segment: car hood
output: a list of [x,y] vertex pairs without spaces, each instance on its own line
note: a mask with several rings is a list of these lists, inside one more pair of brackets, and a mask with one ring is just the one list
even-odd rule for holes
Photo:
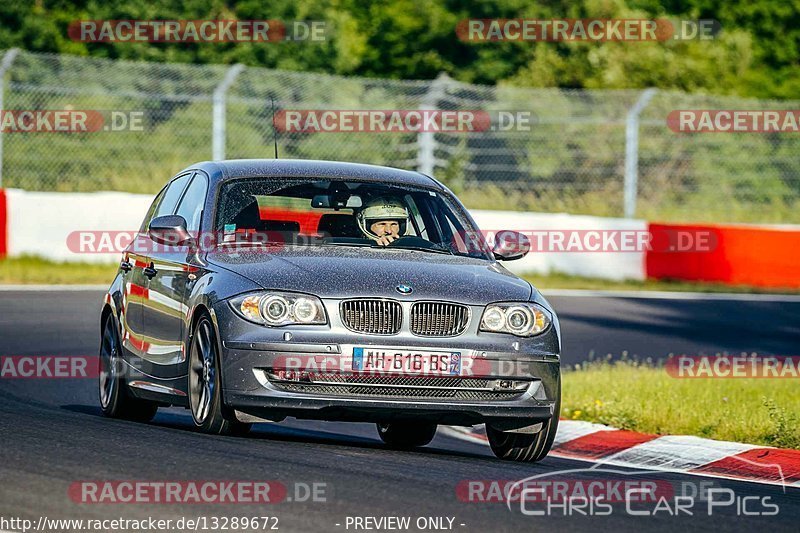
[[[216,251],[206,256],[209,263],[244,276],[265,289],[303,292],[330,298],[365,297],[388,297],[403,300],[418,300],[433,299],[481,305],[497,301],[528,301],[532,292],[530,284],[514,275],[496,262],[471,258],[398,249],[361,248],[339,246],[307,247],[287,247],[277,252],[260,250]],[[395,288],[400,284],[410,285],[414,291],[404,296]]]

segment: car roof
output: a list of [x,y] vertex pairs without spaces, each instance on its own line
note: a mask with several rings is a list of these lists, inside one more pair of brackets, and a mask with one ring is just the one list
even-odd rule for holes
[[207,161],[192,165],[183,171],[194,170],[202,170],[207,173],[212,183],[231,179],[251,177],[292,178],[317,178],[346,181],[351,180],[380,183],[418,186],[443,190],[441,184],[429,176],[417,172],[382,166],[357,163],[314,160],[273,159],[241,159],[237,160]]

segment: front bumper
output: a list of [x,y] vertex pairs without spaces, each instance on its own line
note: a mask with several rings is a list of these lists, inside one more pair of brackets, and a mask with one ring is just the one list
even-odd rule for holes
[[[499,334],[471,332],[452,338],[426,338],[403,334],[388,336],[361,335],[335,326],[302,326],[270,328],[243,321],[223,301],[215,310],[222,347],[223,399],[227,406],[242,413],[271,420],[279,420],[287,416],[310,419],[369,422],[379,422],[401,419],[423,419],[443,424],[464,425],[521,420],[529,424],[551,419],[560,387],[560,373],[557,331],[553,328],[537,337],[525,339]],[[416,387],[406,395],[401,385],[383,384],[368,390],[359,385],[334,387],[292,386],[292,382],[276,380],[273,369],[286,368],[287,360],[301,361],[316,373],[337,373],[347,379],[354,346],[377,346],[389,348],[435,351],[458,351],[462,354],[470,382],[485,382],[488,386],[501,380],[515,383],[512,394],[456,392],[447,397],[448,392],[438,388]]]

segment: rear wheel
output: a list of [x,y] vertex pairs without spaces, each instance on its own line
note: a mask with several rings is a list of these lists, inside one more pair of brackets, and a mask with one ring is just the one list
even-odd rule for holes
[[383,442],[391,447],[401,449],[408,449],[416,447],[424,446],[430,443],[434,437],[437,429],[437,424],[433,423],[417,421],[401,422],[378,423],[377,427],[379,435]]
[[494,454],[501,459],[522,462],[536,462],[545,458],[551,449],[557,430],[560,412],[560,386],[559,384],[558,395],[554,408],[554,413],[550,420],[544,422],[541,430],[535,434],[505,432],[494,429],[487,424],[486,431],[490,446]]
[[205,433],[226,435],[230,434],[245,435],[250,429],[252,424],[238,422],[230,412],[223,406],[221,391],[221,377],[218,364],[219,360],[216,338],[213,326],[208,316],[203,316],[197,322],[192,338],[189,356],[188,386],[189,404],[195,426]]
[[156,414],[158,407],[155,403],[133,397],[128,390],[123,377],[124,371],[118,332],[113,316],[109,315],[104,323],[99,356],[99,397],[102,411],[105,416],[113,418],[119,418],[143,422],[150,421]]

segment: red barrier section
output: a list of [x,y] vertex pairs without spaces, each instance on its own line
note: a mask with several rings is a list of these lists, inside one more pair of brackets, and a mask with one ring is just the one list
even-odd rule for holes
[[260,206],[259,213],[262,220],[273,220],[291,222],[298,222],[300,226],[300,233],[304,235],[312,235],[316,234],[320,219],[325,212],[319,212],[298,210],[281,208]]
[[800,481],[800,451],[796,450],[761,448],[755,448],[748,451],[733,455],[694,469],[691,471],[702,473],[715,473],[738,478],[768,480],[775,482],[791,484]]
[[[646,273],[647,278],[693,280],[768,287],[800,287],[800,253],[800,231],[749,227],[650,224],[649,229],[654,234],[682,231],[708,231],[713,237],[713,245],[708,249],[681,251],[650,251],[645,253]],[[655,246],[654,250],[663,250]]]
[[626,430],[615,430],[611,431],[600,431],[571,440],[555,447],[552,449],[562,455],[587,459],[598,459],[612,455],[637,445],[657,438],[657,436],[633,432]]
[[0,188],[0,258],[4,258],[7,254],[7,237],[8,233],[7,224],[7,201],[5,191]]

